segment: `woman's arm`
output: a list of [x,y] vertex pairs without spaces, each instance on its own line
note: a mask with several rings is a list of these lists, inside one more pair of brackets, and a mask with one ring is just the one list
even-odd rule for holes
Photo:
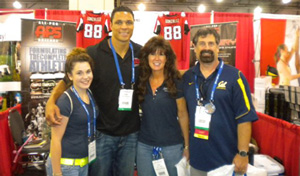
[[297,28],[296,31],[296,37],[294,46],[295,54],[295,67],[298,74],[300,71],[300,63],[299,58],[300,60],[299,55],[299,28]]
[[183,155],[189,160],[189,118],[187,110],[187,106],[186,103],[185,98],[181,97],[183,98],[176,99],[177,106],[178,112],[179,123],[183,134],[185,146]]
[[288,70],[288,66],[280,61],[278,61],[277,65],[277,69],[279,73],[279,75],[281,78],[282,79],[294,80],[295,79],[300,78],[300,74],[292,75],[289,69]]
[[65,116],[62,115],[61,125],[53,126],[51,128],[51,147],[50,145],[51,159],[53,168],[53,173],[56,174],[62,173],[61,168],[60,161],[62,152],[61,149],[61,141],[66,129],[66,127],[68,123],[69,118]]

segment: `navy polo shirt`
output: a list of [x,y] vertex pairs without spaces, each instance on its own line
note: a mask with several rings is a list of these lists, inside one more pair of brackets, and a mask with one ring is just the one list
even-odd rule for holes
[[[73,110],[71,110],[71,103],[69,98],[66,94],[62,94],[59,98],[56,103],[60,109],[60,113],[65,116],[69,118],[68,125],[67,123],[66,129],[61,142],[62,158],[83,158],[88,156],[88,119],[87,114],[85,110],[77,98],[74,92],[70,88],[65,91],[69,94],[73,104]],[[92,104],[85,104],[85,105],[90,115],[91,115],[90,128],[92,136],[94,135],[94,131],[93,110]],[[96,105],[96,116],[99,112]],[[92,139],[93,141],[93,136]]]
[[141,104],[142,112],[142,116],[141,127],[139,136],[138,140],[143,143],[153,146],[168,146],[183,143],[183,138],[177,116],[177,107],[176,98],[183,98],[182,85],[182,81],[176,80],[175,82],[177,90],[177,97],[172,98],[168,91],[166,84],[164,82],[156,91],[153,95],[149,81],[147,84],[147,91],[144,102]]
[[[245,122],[251,122],[258,119],[252,102],[250,89],[245,77],[240,71],[233,67],[225,64],[222,72],[217,83],[217,87],[214,96],[214,105],[216,106],[216,110],[212,116],[210,124],[209,139],[207,140],[201,139],[194,137],[195,115],[196,104],[197,106],[195,83],[202,87],[202,93],[205,98],[202,104],[205,104],[209,102],[213,85],[220,66],[220,63],[215,71],[207,78],[204,77],[200,70],[200,63],[199,63],[184,74],[183,79],[183,88],[184,96],[187,102],[188,110],[190,118],[190,162],[191,166],[199,170],[206,171],[206,172],[227,164],[232,164],[233,159],[238,151],[237,144],[238,146],[237,135],[237,124]],[[195,81],[195,74],[197,77],[197,81]]]

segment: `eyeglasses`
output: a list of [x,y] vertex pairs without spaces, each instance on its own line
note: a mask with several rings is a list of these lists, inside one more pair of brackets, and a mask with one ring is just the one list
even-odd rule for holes
[[217,44],[214,42],[209,42],[207,43],[203,41],[202,41],[198,42],[198,44],[199,46],[204,48],[205,47],[208,45],[209,48],[210,46],[210,48],[215,46]]

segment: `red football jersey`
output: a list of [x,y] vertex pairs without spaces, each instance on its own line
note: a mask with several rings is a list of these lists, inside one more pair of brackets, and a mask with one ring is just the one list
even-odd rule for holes
[[92,12],[86,12],[86,14],[81,14],[81,15],[77,23],[77,27],[76,46],[85,48],[91,45],[97,44],[105,38],[111,30],[110,27],[110,17],[109,15],[104,13],[96,14]]
[[167,15],[159,16],[157,19],[156,24],[154,29],[154,33],[160,35],[164,37],[164,39],[169,40],[175,53],[176,53],[177,59],[177,67],[181,69],[183,65],[186,65],[182,62],[189,62],[189,59],[184,59],[183,52],[184,49],[187,49],[183,47],[183,37],[190,31],[187,20],[185,17],[185,15],[182,11],[181,15],[177,14],[173,15]]

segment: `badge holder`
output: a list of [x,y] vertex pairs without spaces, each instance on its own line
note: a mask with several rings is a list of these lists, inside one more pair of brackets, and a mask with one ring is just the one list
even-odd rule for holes
[[153,160],[152,162],[154,170],[157,176],[169,176],[166,166],[163,156],[161,152],[161,148],[159,147],[154,147],[153,150]]
[[75,86],[72,86],[72,90],[76,96],[79,101],[86,112],[87,116],[87,118],[88,124],[87,122],[88,128],[88,143],[89,141],[88,148],[88,163],[90,164],[95,161],[96,157],[96,140],[95,142],[96,134],[96,111],[95,104],[89,92],[87,91],[88,92],[88,96],[90,101],[92,105],[93,111],[93,121],[94,139],[91,143],[91,135],[92,137],[91,130],[91,116],[85,105],[80,97],[78,93],[74,87]]
[[129,43],[129,46],[131,50],[131,54],[132,58],[131,57],[132,62],[131,67],[132,70],[131,79],[132,88],[130,89],[124,89],[125,85],[125,83],[123,80],[123,79],[119,63],[118,58],[116,52],[112,43],[112,39],[109,40],[111,48],[113,54],[116,67],[120,84],[121,85],[121,89],[119,93],[119,99],[118,104],[119,102],[118,110],[121,111],[131,111],[132,107],[133,91],[133,86],[135,83],[135,78],[134,59],[134,51],[133,47],[131,43]]
[[206,108],[203,106],[196,106],[195,119],[195,126],[194,137],[207,140],[209,139],[209,129],[211,118],[211,114],[208,114]]
[[93,141],[89,143],[88,148],[88,156],[89,164],[90,164],[96,161],[96,140],[93,140]]
[[[212,116],[212,114],[216,111],[216,107],[213,102],[214,98],[214,95],[218,81],[223,69],[224,63],[225,62],[221,61],[219,70],[215,79],[211,93],[210,100],[211,101],[203,106],[203,99],[205,99],[199,86],[197,82],[197,75],[195,75],[195,87],[197,103],[196,107],[195,116],[194,137],[207,140],[209,139],[209,129]],[[201,93],[201,98],[199,93],[199,92]]]
[[132,104],[133,90],[134,89],[121,89],[119,95],[119,105],[118,110],[121,111],[131,111]]

